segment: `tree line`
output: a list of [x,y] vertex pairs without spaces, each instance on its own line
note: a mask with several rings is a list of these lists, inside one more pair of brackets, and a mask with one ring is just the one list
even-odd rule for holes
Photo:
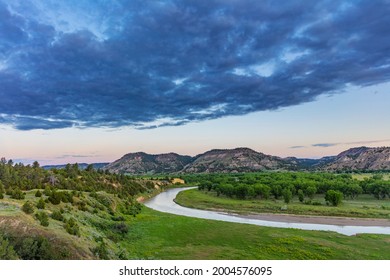
[[222,195],[232,198],[243,199],[283,199],[287,204],[296,195],[301,202],[310,202],[315,196],[320,194],[325,196],[326,201],[333,205],[338,205],[342,198],[353,199],[357,198],[360,194],[368,194],[373,196],[378,199],[383,199],[390,198],[390,181],[384,180],[383,175],[378,174],[360,181],[353,178],[351,174],[343,174],[308,172],[266,172],[262,173],[226,174],[209,174],[189,175],[183,176],[189,184],[197,184],[200,190],[214,191],[217,196]]

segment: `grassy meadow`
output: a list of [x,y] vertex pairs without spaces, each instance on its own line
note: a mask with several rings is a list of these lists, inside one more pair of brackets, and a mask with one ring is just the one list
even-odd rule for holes
[[377,235],[363,234],[355,236],[346,236],[332,232],[308,231],[293,229],[282,229],[256,226],[192,218],[162,213],[144,207],[143,211],[135,218],[129,221],[129,232],[119,244],[129,252],[129,258],[134,259],[292,259],[390,259],[390,237],[386,235]]

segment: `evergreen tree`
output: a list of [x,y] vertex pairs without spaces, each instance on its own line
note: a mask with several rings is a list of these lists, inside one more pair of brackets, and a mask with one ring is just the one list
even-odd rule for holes
[[0,237],[0,260],[15,260],[19,259],[19,258],[13,247],[6,238],[4,238],[1,234]]
[[39,209],[45,209],[45,203],[43,199],[44,198],[40,198],[40,199],[37,203],[36,207]]

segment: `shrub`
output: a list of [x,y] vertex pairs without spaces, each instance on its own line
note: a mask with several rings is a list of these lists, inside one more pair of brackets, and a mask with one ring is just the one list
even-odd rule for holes
[[128,226],[123,222],[119,222],[121,223],[115,223],[113,226],[113,230],[118,233],[123,235],[127,233],[128,233]]
[[52,191],[50,195],[49,196],[48,200],[54,205],[57,205],[61,203],[61,197],[62,197],[61,193],[60,193],[56,191]]
[[92,251],[96,257],[97,256],[100,259],[106,260],[109,259],[108,251],[106,243],[105,244],[104,240],[100,240],[99,245],[93,249],[92,250]]
[[42,196],[42,192],[39,190],[37,190],[35,194],[35,197],[41,197]]
[[62,221],[64,220],[64,218],[61,212],[59,211],[53,211],[53,212],[50,217],[55,220]]
[[49,224],[48,216],[46,212],[40,211],[39,212],[35,214],[35,217],[39,220],[41,225],[47,227]]
[[36,207],[39,209],[45,209],[45,203],[43,199],[41,198],[37,203]]
[[330,204],[334,206],[337,206],[341,204],[343,198],[343,194],[339,191],[331,190],[329,190],[326,192],[325,199],[329,205]]
[[27,201],[23,204],[22,209],[26,214],[32,214],[34,212],[34,208],[33,204],[29,201]]
[[8,239],[4,238],[1,234],[0,236],[0,260],[15,260],[19,259],[19,258],[13,247],[9,242]]
[[47,196],[50,196],[52,192],[50,187],[48,186],[46,186],[43,193]]
[[70,234],[73,235],[80,236],[80,230],[78,225],[75,219],[73,218],[71,218],[67,220],[64,226],[65,230]]
[[25,198],[25,193],[23,192],[19,189],[14,189],[16,190],[12,191],[11,198],[15,199],[22,200]]

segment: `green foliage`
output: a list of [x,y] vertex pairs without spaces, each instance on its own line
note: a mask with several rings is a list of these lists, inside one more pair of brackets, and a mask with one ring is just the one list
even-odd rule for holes
[[54,211],[53,211],[50,217],[55,220],[62,221],[64,221],[64,218],[61,212],[61,211],[56,210]]
[[0,183],[0,199],[3,199],[4,197],[4,193],[5,191],[4,186],[1,180]]
[[93,249],[92,250],[93,254],[100,259],[104,260],[108,260],[109,259],[109,255],[108,251],[107,246],[103,239],[99,239],[99,241],[98,246]]
[[328,203],[334,206],[337,206],[341,204],[343,198],[343,194],[339,191],[330,190],[326,192],[325,199],[327,202]]
[[45,209],[45,203],[43,199],[44,198],[40,198],[38,202],[37,203],[36,207],[39,209]]
[[25,193],[23,192],[18,188],[17,188],[13,190],[11,196],[11,198],[19,200],[23,200],[25,197]]
[[141,212],[142,208],[142,205],[138,202],[136,200],[132,200],[128,201],[129,200],[125,201],[124,206],[122,209],[122,213],[127,215],[131,215],[134,217]]
[[26,260],[44,260],[53,259],[55,252],[53,252],[50,244],[46,238],[42,236],[38,236],[36,237],[29,237],[19,238],[15,240],[14,245],[15,250],[21,259]]
[[69,218],[71,219],[66,220],[64,226],[65,230],[70,234],[73,235],[80,236],[80,229],[75,219],[73,218]]
[[22,208],[22,212],[23,211],[27,214],[32,214],[34,211],[34,207],[32,202],[28,201],[27,201],[23,204]]
[[35,194],[35,197],[42,197],[42,192],[39,190],[37,190]]
[[52,205],[57,205],[61,203],[61,200],[62,196],[60,192],[53,190],[50,194],[48,199],[50,203],[54,204]]
[[8,239],[0,235],[0,260],[15,260],[19,259],[19,258],[13,247],[9,242]]
[[49,226],[49,222],[47,213],[42,211],[40,211],[36,213],[35,216],[40,222],[41,225],[46,227]]
[[51,188],[48,186],[46,186],[44,190],[44,195],[49,196],[51,195]]
[[317,193],[317,188],[314,186],[310,186],[306,188],[306,195],[311,199],[313,199],[315,194]]
[[290,189],[287,188],[283,190],[283,196],[284,202],[288,204],[288,202],[289,204],[292,198],[292,193]]
[[304,194],[302,190],[300,190],[302,189],[298,190],[298,193],[297,191],[299,201],[302,203],[304,202]]
[[114,231],[122,235],[127,234],[129,230],[127,224],[123,223],[125,222],[121,222],[119,223],[115,223],[113,226],[113,231]]

